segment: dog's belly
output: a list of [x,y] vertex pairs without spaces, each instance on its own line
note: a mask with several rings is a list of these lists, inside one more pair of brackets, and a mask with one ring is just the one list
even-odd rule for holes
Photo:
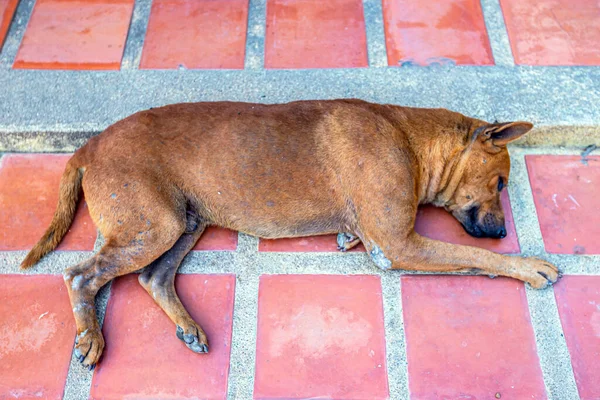
[[205,189],[199,197],[203,199],[198,211],[202,215],[212,224],[247,233],[258,237],[269,238],[298,237],[341,232],[348,224],[343,211],[332,198],[327,199],[316,197],[294,197],[282,196],[279,191],[270,192],[258,190],[235,191],[231,192],[227,189],[228,185],[220,185],[221,189],[217,191],[217,196],[206,196]]

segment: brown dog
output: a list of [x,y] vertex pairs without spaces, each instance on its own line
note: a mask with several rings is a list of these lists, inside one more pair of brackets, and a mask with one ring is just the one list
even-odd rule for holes
[[271,105],[221,102],[173,105],[141,112],[114,124],[77,151],[70,160],[61,181],[59,203],[51,226],[22,263],[23,269],[31,266],[58,245],[73,220],[82,185],[92,218],[106,240],[100,251],[88,260],[67,269],[64,275],[77,325],[76,355],[83,365],[93,369],[105,346],[95,312],[94,301],[98,289],[115,277],[147,267],[138,280],[177,326],[176,334],[193,352],[208,352],[207,336],[182,306],[174,287],[175,271],[208,225],[216,225],[267,238],[295,237],[343,232],[337,241],[343,251],[361,241],[379,268],[500,275],[520,279],[539,289],[559,279],[559,269],[543,260],[501,255],[477,248],[449,244],[422,237],[413,231],[418,205],[429,203],[448,209],[472,236],[502,238],[506,233],[499,195],[508,181],[510,161],[506,145],[533,128],[529,122],[491,124],[442,109],[420,109],[374,104],[356,100],[308,101]]

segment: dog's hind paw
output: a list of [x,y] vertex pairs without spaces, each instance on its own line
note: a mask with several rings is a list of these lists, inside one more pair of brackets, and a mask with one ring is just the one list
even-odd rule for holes
[[345,252],[351,249],[360,243],[360,239],[356,236],[349,233],[339,233],[337,236],[337,249],[342,252]]
[[104,339],[100,331],[91,331],[85,330],[77,335],[74,353],[75,358],[85,367],[92,371],[99,360],[105,345]]
[[193,332],[186,333],[182,327],[177,326],[176,334],[178,338],[184,342],[189,349],[196,353],[208,353],[209,350],[208,343],[206,336],[202,330],[195,327],[191,327]]

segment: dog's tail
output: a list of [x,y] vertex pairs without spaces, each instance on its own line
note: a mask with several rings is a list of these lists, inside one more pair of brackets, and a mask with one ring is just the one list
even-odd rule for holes
[[31,250],[21,264],[21,268],[25,269],[33,266],[45,255],[56,248],[67,232],[74,219],[75,214],[80,193],[83,174],[83,170],[75,165],[76,156],[74,156],[68,162],[60,183],[58,204],[52,221],[43,236]]

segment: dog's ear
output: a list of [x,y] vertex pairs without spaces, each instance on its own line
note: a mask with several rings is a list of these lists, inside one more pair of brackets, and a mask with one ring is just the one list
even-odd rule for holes
[[483,126],[477,129],[481,129],[479,136],[480,140],[486,144],[495,147],[500,148],[504,147],[509,143],[523,136],[533,128],[533,124],[520,121],[518,122],[496,123]]

